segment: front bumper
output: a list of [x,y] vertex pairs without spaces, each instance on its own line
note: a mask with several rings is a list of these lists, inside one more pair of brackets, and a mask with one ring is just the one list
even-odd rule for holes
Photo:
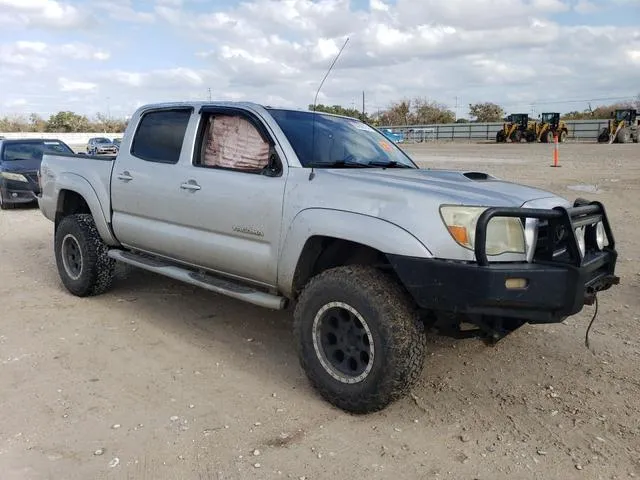
[[30,203],[37,200],[37,195],[41,192],[37,180],[37,176],[35,179],[35,174],[26,174],[23,172],[19,172],[29,180],[29,182],[22,182],[0,178],[0,193],[5,203],[10,204]]
[[[580,311],[586,303],[591,303],[592,296],[599,291],[606,290],[619,281],[613,273],[617,254],[613,251],[607,251],[595,256],[581,267],[520,263],[495,264],[486,266],[456,261],[405,257],[389,255],[391,263],[406,288],[420,307],[425,309],[459,314],[497,316],[522,319],[532,323],[547,323],[558,322]],[[525,279],[528,287],[520,289],[509,289],[506,285],[507,279]]]
[[[403,284],[418,306],[424,309],[467,315],[493,316],[522,319],[530,323],[546,323],[559,322],[581,310],[585,304],[591,304],[597,292],[606,290],[620,281],[615,272],[617,257],[613,236],[603,206],[595,202],[588,205],[579,205],[569,209],[560,208],[551,210],[527,209],[489,209],[478,221],[476,233],[476,262],[468,262],[388,255],[389,260]],[[487,224],[493,216],[505,216],[543,220],[548,234],[540,237],[533,262],[489,262],[484,245]],[[602,250],[597,249],[594,240],[588,236],[585,255],[580,254],[575,235],[567,234],[564,239],[555,234],[561,228],[570,233],[581,226],[594,224],[603,221],[609,244]],[[506,281],[514,279],[525,282],[525,287],[509,288]]]

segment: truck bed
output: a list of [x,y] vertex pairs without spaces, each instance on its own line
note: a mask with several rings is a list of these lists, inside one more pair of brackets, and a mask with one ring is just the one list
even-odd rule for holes
[[112,170],[116,156],[96,156],[81,154],[44,154],[40,168],[40,179],[42,191],[38,199],[40,210],[49,220],[54,221],[57,207],[57,201],[60,191],[69,188],[76,192],[86,190],[96,199],[97,205],[108,224],[110,217],[110,186]]

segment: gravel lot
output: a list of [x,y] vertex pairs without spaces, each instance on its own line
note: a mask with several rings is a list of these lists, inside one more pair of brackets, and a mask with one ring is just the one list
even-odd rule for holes
[[298,364],[292,338],[290,312],[273,313],[141,271],[122,268],[113,290],[103,296],[83,300],[65,293],[58,278],[52,252],[52,225],[34,207],[0,212],[0,296],[3,310],[0,342],[0,470],[2,479],[88,479],[117,478],[154,479],[392,478],[399,479],[606,479],[640,477],[640,275],[640,243],[633,231],[640,222],[640,145],[562,144],[559,169],[550,168],[550,145],[461,144],[408,145],[409,153],[429,167],[483,170],[510,180],[543,187],[570,198],[581,196],[604,201],[618,241],[620,286],[600,296],[600,312],[591,334],[593,353],[584,347],[584,333],[593,312],[591,306],[562,324],[524,327],[491,348],[478,341],[429,337],[429,355],[421,381],[411,396],[377,414],[353,417],[327,405],[310,388]]

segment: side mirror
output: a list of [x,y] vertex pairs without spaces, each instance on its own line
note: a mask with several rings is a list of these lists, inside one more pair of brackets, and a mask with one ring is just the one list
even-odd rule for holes
[[262,174],[269,177],[277,177],[281,175],[282,171],[282,166],[278,155],[274,151],[269,157],[269,161],[262,171]]

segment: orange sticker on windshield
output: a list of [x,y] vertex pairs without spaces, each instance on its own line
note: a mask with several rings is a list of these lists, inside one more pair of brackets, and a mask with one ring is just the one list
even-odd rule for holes
[[383,149],[384,150],[388,152],[392,151],[392,147],[391,146],[387,141],[382,140],[378,142],[380,143],[379,144]]

